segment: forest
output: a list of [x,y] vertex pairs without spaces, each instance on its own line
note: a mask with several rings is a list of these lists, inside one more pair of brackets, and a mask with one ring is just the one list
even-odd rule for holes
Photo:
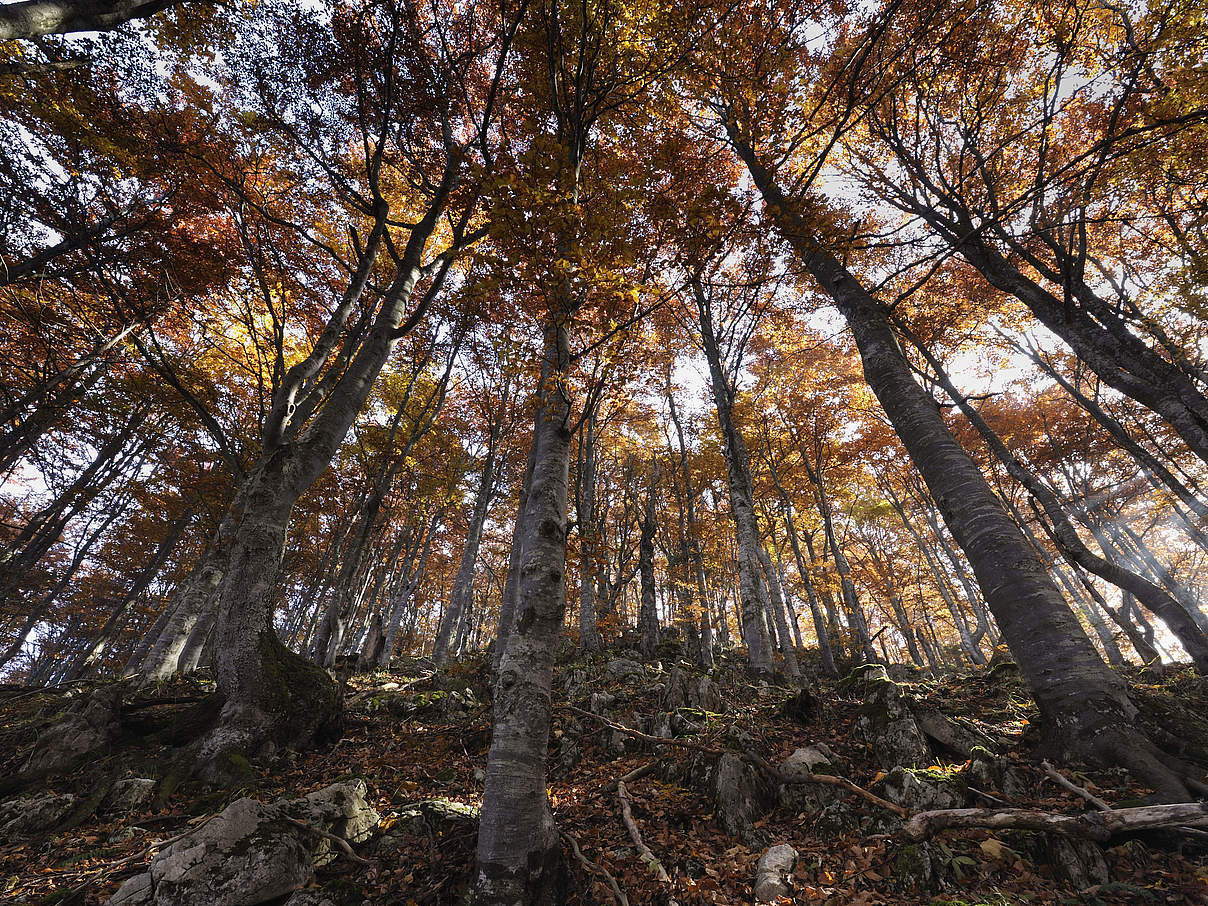
[[0,6],[0,894],[8,903],[255,906],[823,903],[841,905],[1208,902],[1208,10],[1193,0],[162,0],[5,0]]

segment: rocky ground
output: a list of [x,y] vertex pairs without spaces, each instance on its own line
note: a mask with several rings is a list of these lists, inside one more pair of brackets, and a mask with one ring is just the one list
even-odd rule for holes
[[[753,902],[959,906],[1067,903],[1208,903],[1207,833],[1162,829],[1115,836],[1103,843],[1024,830],[962,830],[914,841],[902,820],[920,811],[964,807],[1025,807],[1076,816],[1092,809],[1087,793],[1118,809],[1141,804],[1147,793],[1122,774],[1061,765],[1060,778],[1048,773],[1034,749],[1033,708],[1010,663],[934,680],[864,669],[837,684],[814,681],[805,692],[750,684],[737,657],[723,661],[710,677],[694,671],[670,649],[656,665],[618,649],[587,662],[567,653],[558,677],[550,791],[566,851],[565,902],[572,904],[747,904]],[[397,663],[396,670],[348,679],[346,735],[333,747],[264,766],[245,764],[245,781],[235,789],[207,790],[185,780],[179,749],[203,718],[208,684],[203,675],[138,692],[123,686],[0,690],[0,897],[6,903],[111,903],[115,906],[449,904],[462,902],[471,870],[490,719],[486,664],[476,658],[436,674],[422,660]],[[1187,672],[1137,673],[1130,678],[1147,712],[1171,731],[1166,743],[1204,761],[1208,736],[1208,682]]]

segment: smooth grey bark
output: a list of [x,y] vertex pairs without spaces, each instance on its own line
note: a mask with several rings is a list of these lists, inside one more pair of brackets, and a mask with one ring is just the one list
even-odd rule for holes
[[[224,573],[220,543],[211,542],[186,580],[178,589],[166,609],[171,614],[160,629],[145,657],[138,662],[127,664],[126,673],[138,673],[143,686],[169,678],[179,669],[180,656],[198,620],[214,606]],[[234,526],[229,516],[225,520],[228,530]],[[224,527],[220,525],[216,542],[223,535]]]
[[397,645],[404,615],[409,609],[414,612],[411,602],[415,592],[424,574],[435,535],[444,512],[442,507],[433,517],[427,526],[422,528],[416,537],[408,540],[401,566],[397,569],[387,603],[389,612],[382,649],[378,664],[382,667],[387,667]]
[[492,740],[488,755],[478,840],[473,901],[480,906],[507,906],[533,903],[546,893],[558,852],[558,836],[547,794],[546,760],[551,717],[553,660],[565,613],[565,576],[570,450],[570,402],[559,376],[565,374],[570,360],[569,339],[562,313],[551,310],[544,328],[542,380],[533,439],[532,473],[524,510],[518,597],[514,624],[506,637],[496,680]]
[[[514,626],[519,594],[525,532],[525,521],[530,487],[535,466],[537,447],[532,441],[526,460],[525,470],[520,484],[516,516],[514,521],[507,573],[502,591],[493,657],[494,667],[497,673],[512,630]],[[543,364],[538,393],[549,378],[547,366]],[[534,423],[534,433],[540,420],[539,410]]]
[[639,542],[640,603],[638,619],[639,649],[646,657],[652,656],[658,642],[659,622],[656,607],[654,565],[655,507],[658,472],[657,463],[652,463],[650,467]]
[[785,663],[785,671],[791,683],[799,682],[801,674],[796,655],[795,641],[789,627],[786,605],[775,569],[766,550],[762,544],[758,544],[756,551],[768,591],[772,617]]
[[961,649],[974,665],[983,665],[988,662],[984,654],[975,642],[967,623],[955,599],[951,588],[930,546],[908,516],[903,502],[892,488],[886,484],[882,487],[904,526],[915,542],[935,581],[936,587],[950,614],[960,640]]
[[[326,611],[311,643],[311,658],[329,667],[333,663],[344,641],[344,635],[359,603],[355,587],[356,578],[360,573],[373,536],[379,526],[382,508],[400,472],[418,443],[432,427],[443,406],[457,350],[456,346],[451,352],[442,376],[416,414],[409,411],[413,392],[431,357],[426,354],[412,371],[390,424],[384,448],[390,452],[379,464],[362,496],[341,561],[339,574],[333,586]],[[392,450],[405,417],[411,420],[404,440],[398,451]]]
[[21,2],[0,5],[0,41],[38,38],[46,35],[111,30],[134,19],[147,17],[185,2],[185,0],[21,0]]
[[[665,373],[665,391],[671,419],[676,435],[680,471],[682,482],[683,505],[680,510],[682,548],[680,556],[691,559],[691,566],[700,602],[699,628],[700,652],[700,666],[707,671],[713,668],[713,636],[709,597],[696,513],[696,495],[690,471],[684,434],[671,384],[670,366]],[[684,581],[685,602],[691,602],[691,593],[687,589],[688,582]],[[724,619],[718,628],[724,631]]]
[[738,570],[740,614],[744,640],[747,647],[749,668],[758,676],[771,677],[772,659],[764,616],[762,580],[756,548],[759,543],[758,524],[753,506],[749,464],[745,443],[731,418],[733,388],[723,366],[710,303],[698,278],[693,278],[691,284],[697,307],[703,349],[709,366],[715,410],[723,440],[723,451],[726,461],[732,516],[735,526],[736,558]]
[[875,663],[878,659],[872,644],[864,611],[855,587],[850,564],[839,542],[835,528],[829,498],[821,482],[821,477],[803,457],[803,462],[810,474],[817,506],[822,519],[826,541],[840,581],[841,593],[851,628],[854,634],[852,649],[853,658],[858,661],[861,657],[869,663]]
[[1055,492],[1012,453],[971,404],[955,387],[935,356],[916,343],[933,371],[939,384],[974,426],[997,458],[1001,461],[1011,475],[1027,489],[1049,520],[1041,523],[1065,555],[1074,562],[1116,586],[1134,595],[1167,624],[1201,672],[1208,670],[1208,639],[1183,607],[1168,593],[1142,576],[1093,553],[1078,536]]
[[774,222],[803,265],[836,304],[853,332],[868,382],[927,485],[948,526],[969,559],[991,609],[1040,710],[1050,745],[1096,760],[1126,766],[1153,784],[1163,796],[1184,800],[1191,796],[1178,766],[1173,766],[1135,725],[1137,712],[1121,679],[1104,664],[1042,564],[990,488],[976,464],[949,431],[932,397],[916,383],[905,355],[890,326],[888,310],[816,239],[807,223],[739,135],[733,120],[726,120],[731,140],[763,196]]
[[598,651],[602,645],[597,627],[596,594],[597,571],[595,498],[596,494],[596,411],[594,407],[586,415],[580,433],[578,467],[576,471],[576,512],[579,541],[579,647],[587,651]]
[[474,573],[486,518],[496,490],[495,457],[498,438],[493,435],[489,440],[475,495],[473,508],[467,530],[467,534],[445,617],[440,626],[433,648],[433,658],[438,666],[447,659],[450,642],[454,641],[453,632],[461,626],[472,603]]
[[824,671],[832,677],[839,677],[839,671],[835,663],[831,643],[829,628],[812,581],[809,567],[803,555],[793,518],[791,505],[786,498],[784,510],[785,527],[798,569],[798,574],[805,591],[815,630]]

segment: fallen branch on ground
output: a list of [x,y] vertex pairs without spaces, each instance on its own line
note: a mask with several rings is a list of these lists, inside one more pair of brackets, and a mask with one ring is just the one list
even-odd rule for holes
[[1041,765],[1046,775],[1063,788],[1077,795],[1101,811],[1113,811],[1112,806],[1100,798],[1095,796],[1085,788],[1075,784],[1055,769],[1049,761],[1042,760]]
[[1157,828],[1176,828],[1184,824],[1194,824],[1208,821],[1208,803],[1197,802],[1157,805],[1092,812],[1077,816],[1071,816],[1028,809],[948,809],[917,813],[907,821],[900,835],[910,841],[919,842],[945,830],[967,828],[1004,829],[1021,829],[1055,833],[1103,842],[1120,833]]
[[649,742],[687,748],[717,757],[727,754],[735,754],[744,761],[763,771],[782,784],[811,783],[841,788],[903,818],[909,817],[911,812],[903,807],[875,795],[849,780],[835,775],[810,773],[801,776],[784,774],[760,756],[751,752],[733,753],[723,749],[686,740],[653,736],[616,723],[603,716],[566,704],[567,709],[600,722],[609,728]]
[[[402,684],[390,683],[364,690],[348,698],[344,707],[351,707],[356,704],[375,694],[382,693],[388,693],[393,694],[401,692],[432,678],[436,674],[433,672]],[[386,688],[393,685],[395,688]]]
[[621,803],[623,822],[640,856],[660,882],[670,883],[670,878],[662,864],[644,842],[632,813],[631,804],[625,782],[621,779],[617,784],[617,795]]
[[576,839],[567,832],[560,832],[561,836],[571,847],[576,860],[590,872],[603,877],[610,888],[615,901],[620,906],[629,906],[627,896],[621,889],[613,876],[602,866],[589,860],[582,852]]

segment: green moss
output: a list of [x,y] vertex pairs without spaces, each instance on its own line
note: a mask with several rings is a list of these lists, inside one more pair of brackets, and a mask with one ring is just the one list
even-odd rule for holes
[[263,632],[260,637],[258,648],[264,670],[266,686],[264,693],[268,712],[283,718],[280,725],[287,734],[294,728],[305,741],[309,737],[320,739],[337,738],[342,728],[343,700],[341,690],[324,670],[305,658],[287,649],[272,632]]
[[899,887],[916,887],[925,884],[931,877],[930,851],[926,845],[921,843],[903,846],[898,849],[894,862],[894,880]]

